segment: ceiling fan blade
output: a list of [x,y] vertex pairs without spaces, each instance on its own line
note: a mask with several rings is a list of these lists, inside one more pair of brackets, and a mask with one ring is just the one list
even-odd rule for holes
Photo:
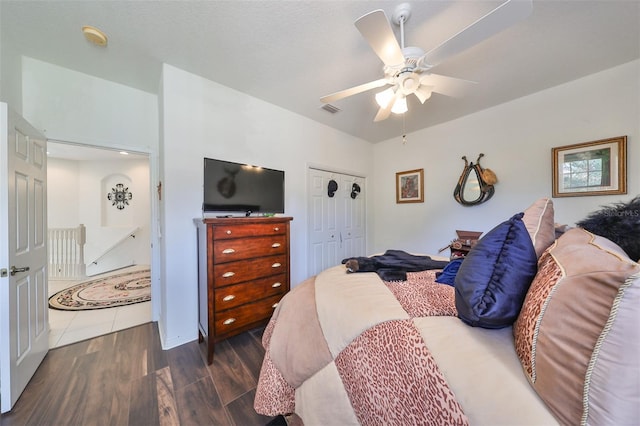
[[462,97],[472,86],[478,83],[472,81],[461,79],[435,74],[426,74],[420,78],[420,87],[425,86],[433,86],[432,91],[438,93],[455,98]]
[[428,52],[422,57],[421,61],[428,66],[434,66],[442,62],[446,59],[459,53],[481,42],[513,25],[517,22],[529,16],[532,10],[532,0],[508,0],[478,20],[447,40]]
[[355,22],[356,27],[385,65],[392,66],[403,64],[405,60],[404,56],[394,34],[388,19],[383,10],[379,9],[371,12],[357,19]]
[[374,122],[377,122],[382,121],[388,118],[391,112],[391,106],[390,104],[388,108],[383,108],[381,107],[378,111],[378,112],[374,118]]
[[386,79],[380,79],[373,81],[357,86],[334,93],[320,98],[321,102],[326,103],[330,103],[356,94],[386,85],[388,83]]
[[397,90],[394,96],[390,98],[386,106],[380,108],[374,118],[374,122],[382,121],[388,118],[391,112],[393,106],[398,98],[402,96],[401,90]]

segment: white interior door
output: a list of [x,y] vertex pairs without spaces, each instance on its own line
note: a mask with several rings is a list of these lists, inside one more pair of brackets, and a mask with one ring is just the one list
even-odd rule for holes
[[7,412],[12,408],[48,351],[47,234],[46,196],[46,140],[26,121],[8,109],[7,103],[0,103],[0,407],[2,412]]
[[[339,233],[341,248],[339,263],[345,258],[351,257],[366,256],[365,231],[365,223],[364,180],[358,177],[346,175],[339,175],[339,189],[342,189],[335,195],[340,197],[341,208],[338,208],[338,213],[342,215],[341,226]],[[352,198],[353,184],[357,184],[361,191],[354,194],[355,198]]]
[[[309,210],[309,252],[308,275],[314,275],[329,267],[337,265],[346,257],[366,256],[365,221],[365,200],[364,179],[360,177],[310,168],[308,172]],[[331,179],[336,181],[338,188],[331,198],[328,193],[328,186]],[[355,198],[351,197],[352,187],[355,182],[360,186],[361,191]]]

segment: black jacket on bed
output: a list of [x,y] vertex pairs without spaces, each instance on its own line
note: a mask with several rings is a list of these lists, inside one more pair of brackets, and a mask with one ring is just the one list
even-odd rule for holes
[[383,281],[402,281],[406,280],[406,273],[435,269],[442,269],[450,262],[433,260],[430,256],[413,255],[400,250],[388,250],[382,255],[378,255],[370,257],[356,257],[343,259],[342,262],[347,268],[347,272],[376,272]]

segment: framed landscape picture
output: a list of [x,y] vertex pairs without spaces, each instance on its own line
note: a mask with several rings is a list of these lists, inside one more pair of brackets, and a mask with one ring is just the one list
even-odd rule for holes
[[417,169],[415,170],[405,171],[396,173],[396,203],[411,203],[424,202],[424,169]]
[[612,138],[565,146],[552,148],[553,197],[627,194],[626,181],[626,150],[627,136]]

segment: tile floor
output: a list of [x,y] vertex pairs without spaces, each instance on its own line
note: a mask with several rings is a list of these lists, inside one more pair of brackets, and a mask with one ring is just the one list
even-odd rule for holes
[[[49,345],[51,349],[127,328],[146,323],[151,321],[151,301],[119,307],[82,311],[65,311],[49,309]],[[61,280],[49,280],[49,296],[63,289],[71,286],[81,281]],[[113,273],[119,273],[148,267],[148,265],[136,265],[131,267],[117,270]],[[101,277],[109,273],[87,278],[92,279]]]

